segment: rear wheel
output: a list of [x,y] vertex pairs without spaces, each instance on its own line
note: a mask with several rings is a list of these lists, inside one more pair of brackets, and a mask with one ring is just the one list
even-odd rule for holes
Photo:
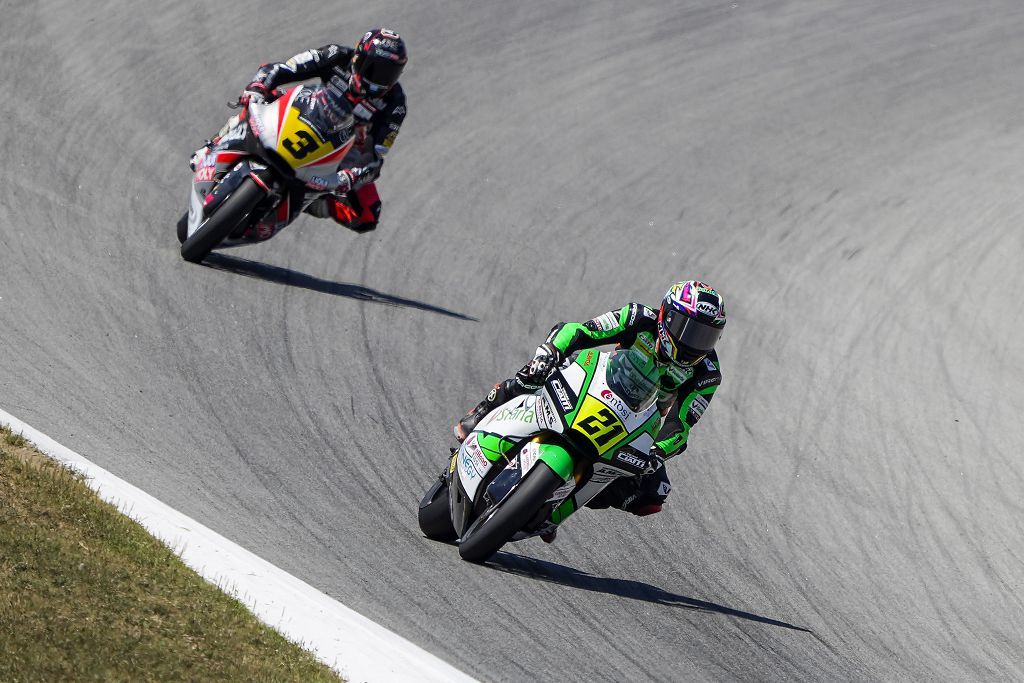
[[188,212],[185,212],[179,220],[176,227],[177,231],[177,236],[181,245],[187,240],[188,216]]
[[436,541],[449,542],[456,540],[457,536],[451,517],[448,493],[449,489],[447,476],[442,474],[421,500],[418,514],[419,526],[426,537]]
[[548,465],[542,461],[537,463],[516,488],[503,499],[485,511],[465,532],[459,546],[460,557],[470,562],[483,563],[488,559],[530,521],[541,507],[564,482]]
[[247,177],[231,195],[225,199],[212,215],[203,222],[192,236],[188,237],[181,245],[181,254],[183,259],[190,262],[200,262],[222,241],[244,222],[248,220],[256,206],[266,195],[265,191],[256,184],[251,178]]

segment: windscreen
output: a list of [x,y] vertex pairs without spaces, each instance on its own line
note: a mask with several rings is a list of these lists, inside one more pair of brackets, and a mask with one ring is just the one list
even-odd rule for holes
[[606,381],[610,389],[617,395],[635,412],[643,412],[653,403],[657,396],[662,371],[653,360],[638,349],[631,347],[627,349],[619,349],[611,355],[606,370]]

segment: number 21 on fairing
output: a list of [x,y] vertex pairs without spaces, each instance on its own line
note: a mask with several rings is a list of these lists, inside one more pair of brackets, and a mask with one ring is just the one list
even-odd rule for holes
[[588,396],[581,411],[581,415],[576,421],[574,426],[587,435],[590,440],[598,447],[599,452],[603,452],[608,444],[621,435],[625,434],[625,430],[620,420],[609,408],[593,398]]

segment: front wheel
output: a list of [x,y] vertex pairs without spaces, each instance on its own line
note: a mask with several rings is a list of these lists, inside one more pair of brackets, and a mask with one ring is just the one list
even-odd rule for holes
[[530,521],[541,507],[564,482],[547,464],[542,461],[537,463],[516,488],[500,501],[486,510],[465,532],[459,546],[460,557],[470,562],[483,563],[488,559]]
[[266,195],[265,191],[254,182],[251,177],[246,177],[235,191],[229,196],[214,210],[213,215],[206,219],[193,234],[181,244],[181,255],[184,260],[195,263],[201,262],[212,250],[239,226],[248,219],[257,205]]

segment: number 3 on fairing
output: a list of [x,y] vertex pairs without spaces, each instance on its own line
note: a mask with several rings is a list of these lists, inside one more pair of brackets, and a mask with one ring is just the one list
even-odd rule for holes
[[295,132],[294,137],[298,139],[298,145],[290,137],[282,141],[282,145],[296,160],[300,160],[319,148],[320,143],[311,135],[307,131],[300,130]]
[[590,436],[598,446],[604,446],[614,438],[625,431],[616,416],[607,408],[603,407],[594,414],[587,417],[580,421],[577,426]]

